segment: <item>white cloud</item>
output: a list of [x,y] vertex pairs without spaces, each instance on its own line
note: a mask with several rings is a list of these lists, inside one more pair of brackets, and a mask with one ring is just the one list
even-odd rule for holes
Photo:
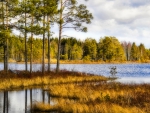
[[[93,13],[94,19],[90,27],[89,28],[89,32],[93,32],[93,34],[103,34],[107,36],[116,36],[119,40],[124,41],[122,40],[134,42],[132,41],[134,41],[138,43],[144,43],[147,48],[150,48],[150,44],[146,43],[150,40],[150,31],[149,33],[150,25],[150,0],[106,0],[89,0],[86,4],[91,12]],[[98,38],[102,36],[97,36]]]
[[[135,42],[138,44],[142,43],[147,47],[145,48],[150,48],[150,44],[147,42],[150,42],[150,0],[89,0],[86,2],[83,0],[79,0],[79,3],[84,3],[93,15],[94,17],[91,24],[86,26],[88,26],[88,31],[87,33],[77,32],[73,30],[66,30],[65,29],[64,34],[78,38],[84,39],[88,37],[90,37],[94,38],[98,41],[100,37],[107,36],[114,36],[118,38],[120,42],[121,41],[126,41]],[[56,36],[59,33],[55,33]],[[57,29],[53,30],[56,31],[56,30]]]

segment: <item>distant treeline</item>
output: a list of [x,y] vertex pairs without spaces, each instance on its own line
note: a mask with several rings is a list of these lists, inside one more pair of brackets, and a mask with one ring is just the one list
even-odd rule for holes
[[[70,37],[72,38],[62,38],[61,43],[61,60],[74,60],[93,61],[99,61],[110,62],[115,61],[119,62],[126,61],[134,61],[147,62],[150,58],[150,49],[146,49],[144,45],[145,44],[136,45],[135,41],[134,43],[128,42],[119,42],[117,38],[113,37],[108,37],[100,38],[99,42],[92,38],[88,38],[83,41]],[[18,62],[24,61],[24,56],[25,52],[24,47],[24,38],[22,37],[12,36],[9,40],[9,59],[11,59]],[[42,59],[42,39],[38,38],[34,38],[32,42],[33,46],[33,61],[38,61],[39,63]],[[51,38],[50,43],[50,58],[52,59],[56,59],[57,55],[57,48],[58,38]],[[31,41],[30,37],[27,41],[28,55],[28,61],[30,57],[30,47]],[[45,40],[45,49],[46,47],[45,54],[46,59],[48,56],[48,48],[47,41],[49,40]],[[1,62],[3,59],[3,48],[0,48],[0,56]]]

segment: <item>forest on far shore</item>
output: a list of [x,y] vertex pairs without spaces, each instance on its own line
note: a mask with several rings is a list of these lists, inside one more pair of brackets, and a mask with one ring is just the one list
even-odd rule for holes
[[[134,41],[133,43],[124,41],[125,42],[119,42],[117,38],[115,37],[111,37],[105,36],[107,37],[100,38],[98,43],[95,39],[91,38],[88,38],[83,41],[80,40],[72,37],[68,38],[62,38],[61,43],[61,54],[60,59],[63,60],[77,60],[88,61],[99,62],[97,61],[106,62],[121,62],[125,61],[142,62],[149,62],[150,58],[150,49],[145,48],[144,44],[137,45]],[[9,57],[9,61],[22,62],[24,61],[24,51],[25,53],[24,46],[24,37],[12,36],[9,39],[9,53],[8,51]],[[42,39],[38,38],[34,38],[32,42],[33,46],[33,62],[41,62],[42,60]],[[58,44],[58,38],[51,38],[50,41],[50,58],[52,59],[56,59],[57,57],[57,53],[58,47],[57,42]],[[27,46],[28,60],[29,62],[30,56],[30,50],[31,38],[28,38],[27,42]],[[45,43],[45,59],[47,59],[48,55],[48,41],[46,38]],[[3,61],[3,49],[1,46],[0,51],[0,61]]]

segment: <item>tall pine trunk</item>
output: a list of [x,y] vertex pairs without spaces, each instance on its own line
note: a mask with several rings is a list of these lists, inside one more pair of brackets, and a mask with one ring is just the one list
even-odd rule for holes
[[50,17],[47,15],[48,28],[48,72],[50,72]]
[[[32,64],[33,60],[32,62],[33,56],[33,34],[31,30],[31,43],[30,48],[31,46],[30,59],[30,76],[32,73]],[[33,15],[31,21],[31,26],[33,26]]]
[[25,4],[25,31],[24,35],[25,39],[25,51],[24,55],[25,61],[25,71],[27,71],[27,30],[26,32],[27,23],[26,18],[27,20],[26,11],[26,0],[24,0]]
[[[45,72],[45,15],[44,13],[43,20],[43,29],[44,27],[43,36],[43,42],[42,55],[43,55],[42,60],[42,72],[44,76]],[[44,2],[44,6],[45,8],[45,4]]]
[[60,14],[60,18],[59,29],[59,35],[58,44],[58,48],[57,61],[56,73],[60,72],[59,71],[60,65],[60,58],[61,46],[61,42],[62,28],[62,15],[63,5],[63,1],[61,0]]
[[[3,17],[3,25],[4,25],[4,29],[6,29],[5,32],[7,34],[7,36],[5,37],[5,40],[4,40],[4,70],[6,72],[7,75],[7,72],[8,72],[8,34],[9,32],[8,32],[8,0],[6,0],[6,26],[5,26],[5,20],[4,20],[4,17]],[[3,7],[3,14],[4,14],[3,16],[5,15],[5,13],[4,13],[4,7],[3,7],[3,3],[2,3],[2,7]],[[5,28],[6,27],[6,28]]]

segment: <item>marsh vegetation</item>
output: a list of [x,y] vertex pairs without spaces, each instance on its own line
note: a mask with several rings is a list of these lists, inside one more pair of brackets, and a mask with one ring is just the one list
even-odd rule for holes
[[121,113],[149,113],[150,109],[149,110],[150,102],[150,85],[148,84],[123,84],[118,82],[110,81],[108,82],[109,78],[83,73],[63,70],[58,73],[53,72],[53,71],[50,73],[46,72],[44,76],[42,76],[42,72],[33,72],[31,76],[29,72],[27,72],[21,71],[17,74],[9,72],[8,76],[3,76],[3,71],[0,72],[0,88],[1,92],[3,91],[7,92],[9,90],[16,90],[25,89],[30,89],[39,88],[48,95],[48,102],[44,101],[42,102],[40,101],[32,102],[32,93],[31,96],[31,102],[30,107],[33,113],[48,112],[61,113]]
[[42,72],[33,72],[31,75],[30,72],[22,71],[17,72],[19,73],[15,73],[9,72],[10,73],[6,76],[5,77],[5,72],[1,71],[0,74],[0,90],[6,89],[5,90],[12,88],[21,88],[28,87],[30,86],[34,88],[36,86],[50,85],[57,84],[75,83],[90,82],[94,82],[107,81],[107,78],[103,76],[93,75],[91,74],[89,75],[85,73],[76,72],[72,72],[64,70],[65,71],[61,71],[58,73],[53,72],[47,73],[44,74],[46,75],[42,75]]
[[35,112],[39,111],[44,112],[53,112],[53,111],[61,113],[112,113],[149,113],[150,111],[150,107],[149,109],[150,103],[150,90],[149,92],[150,85],[146,84],[137,84],[139,85],[133,84],[124,84],[112,82],[107,83],[101,82],[99,83],[90,83],[70,84],[59,84],[51,85],[46,89],[49,93],[51,98],[54,103],[53,105],[49,104],[39,103],[35,103],[32,110]]

